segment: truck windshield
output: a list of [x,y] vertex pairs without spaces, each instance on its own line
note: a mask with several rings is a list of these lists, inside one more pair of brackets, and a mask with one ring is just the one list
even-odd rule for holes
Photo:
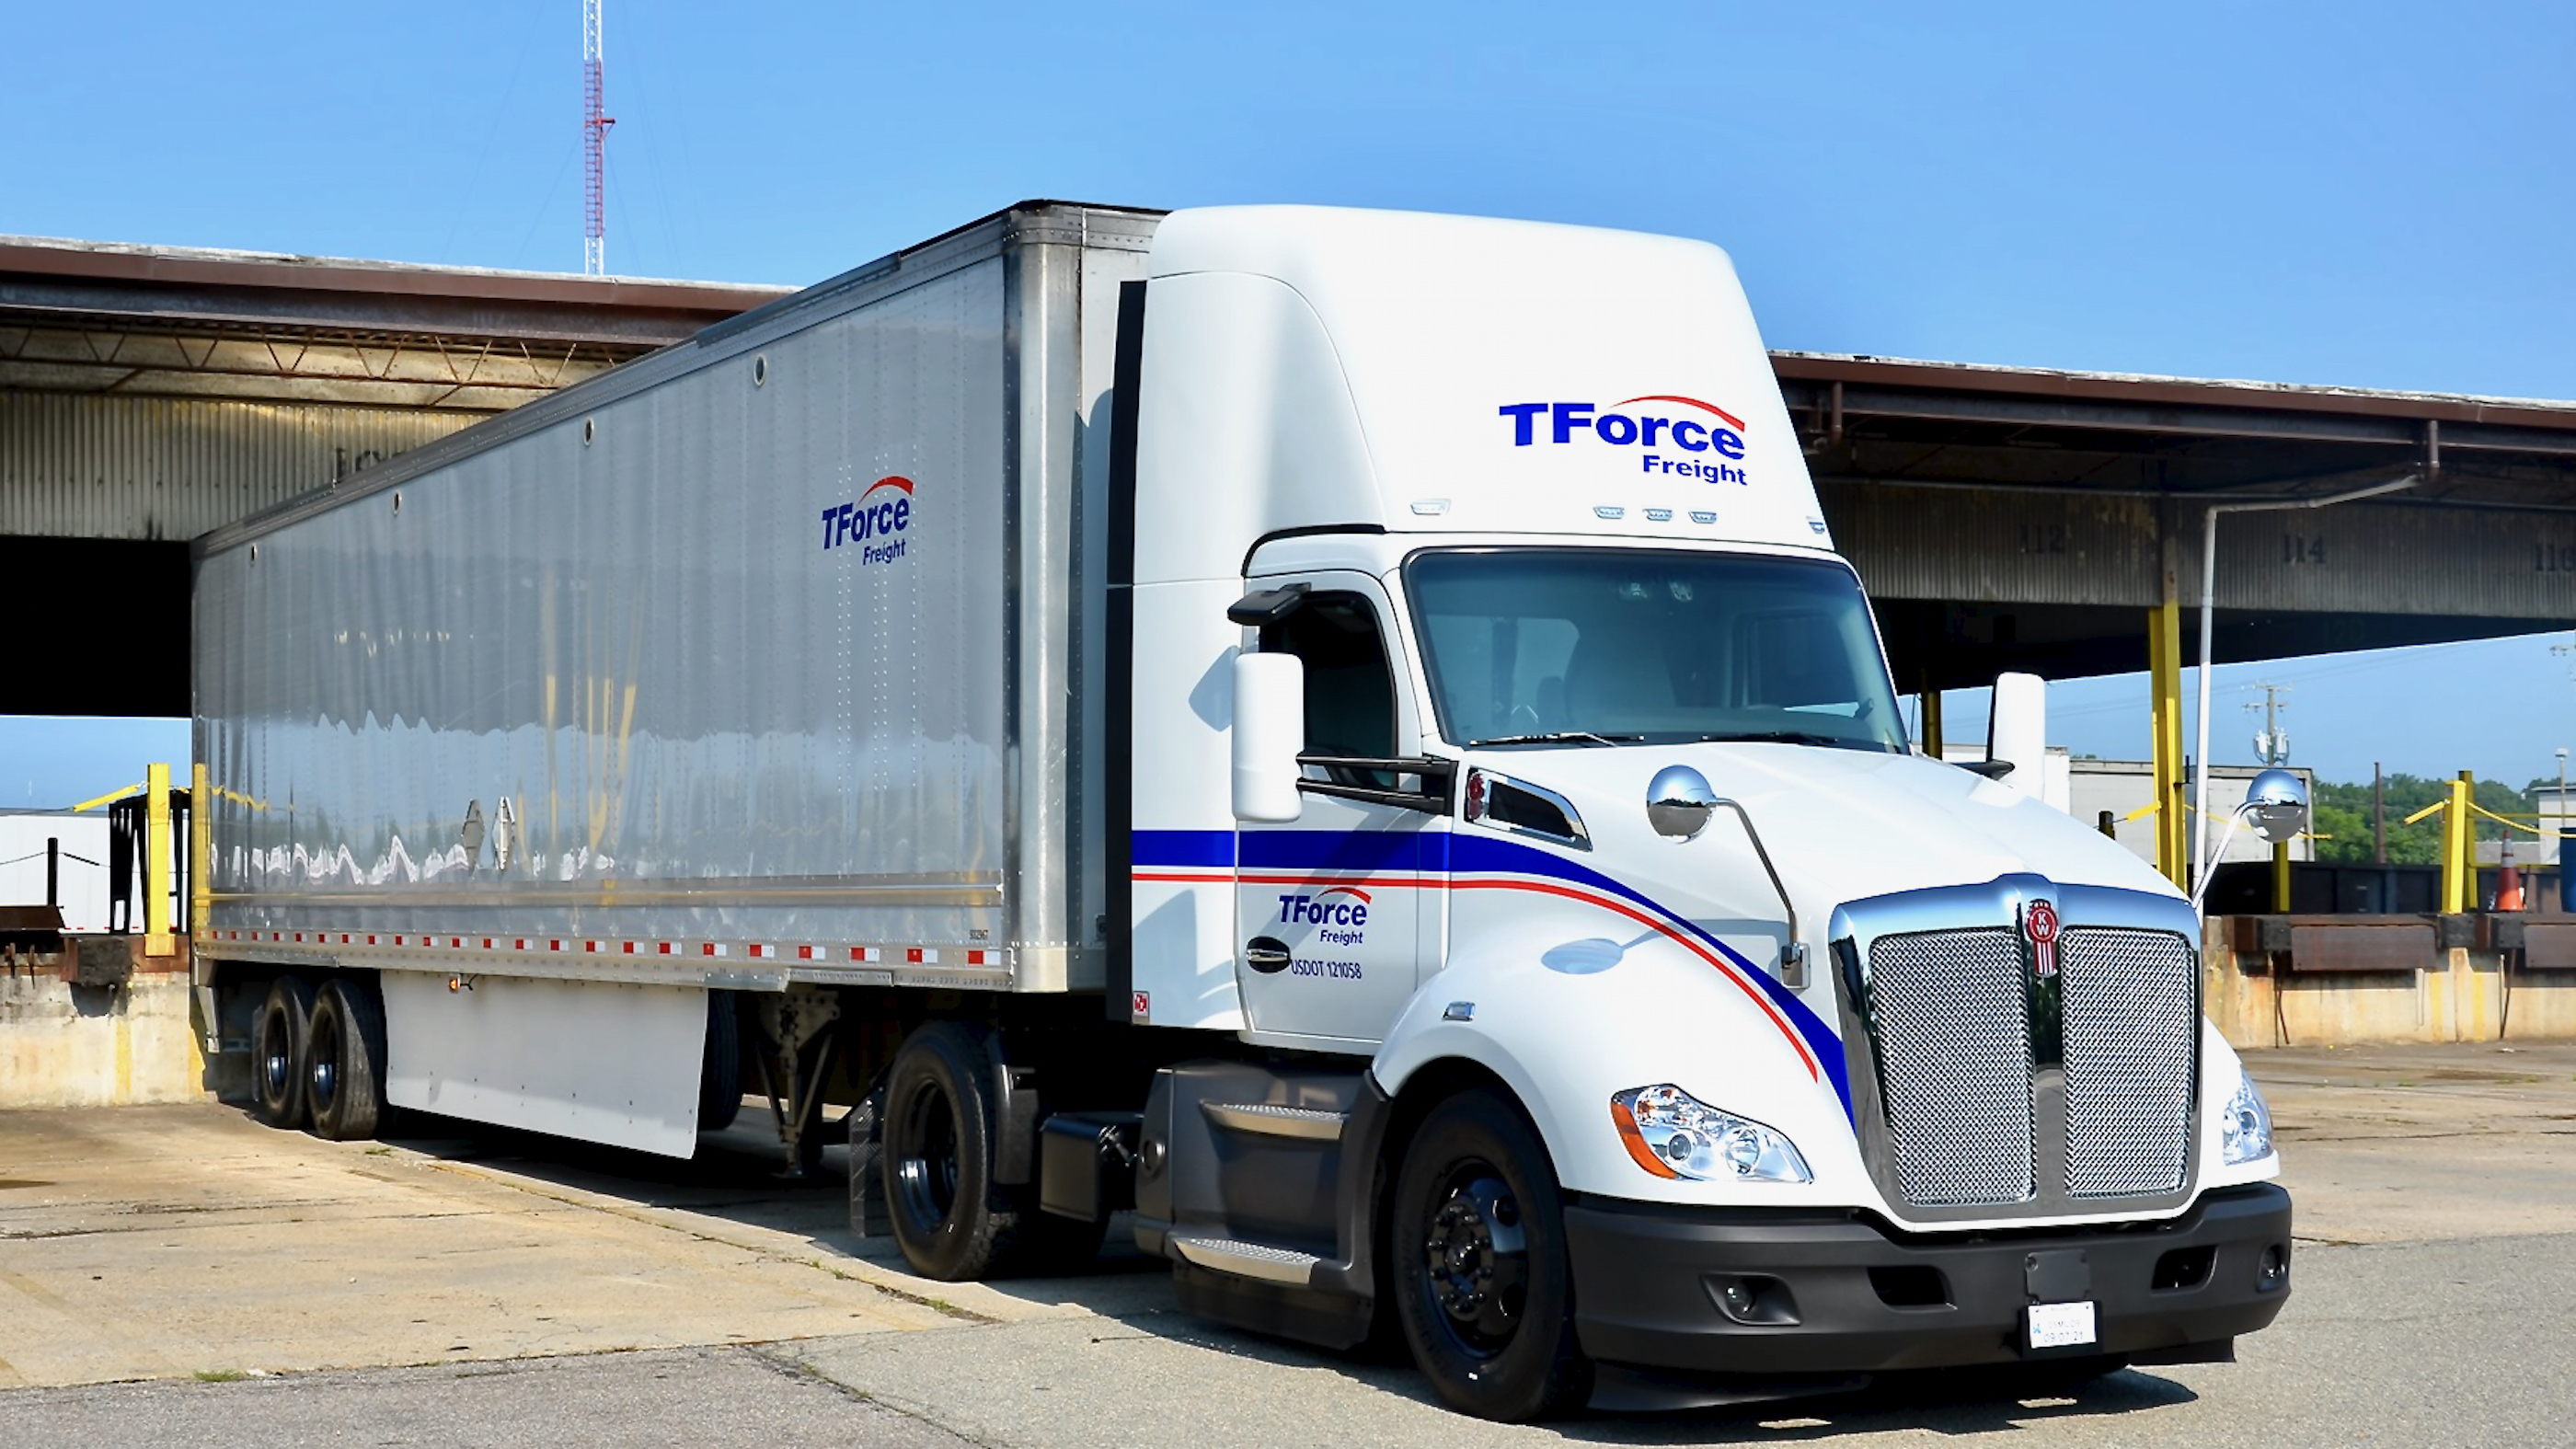
[[1850,571],[1836,564],[1754,556],[1632,550],[1508,549],[1435,550],[1413,556],[1404,569],[1444,738],[1460,746],[1768,741],[1902,752],[1908,747],[1866,603]]

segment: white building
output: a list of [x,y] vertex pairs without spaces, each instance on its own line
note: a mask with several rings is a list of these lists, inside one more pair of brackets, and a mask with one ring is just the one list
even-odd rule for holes
[[37,905],[46,902],[47,839],[59,841],[58,891],[66,929],[76,931],[105,931],[109,924],[109,823],[104,809],[79,816],[63,812],[0,812],[0,905]]

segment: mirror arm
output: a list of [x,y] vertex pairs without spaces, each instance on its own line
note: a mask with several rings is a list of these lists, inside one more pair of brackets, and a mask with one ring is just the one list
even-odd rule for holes
[[1805,951],[1799,935],[1796,907],[1775,867],[1759,832],[1746,809],[1732,798],[1719,797],[1712,804],[1712,809],[1721,808],[1732,810],[1736,815],[1785,912],[1788,937],[1782,953],[1782,975],[1784,984],[1801,989],[1805,983]]

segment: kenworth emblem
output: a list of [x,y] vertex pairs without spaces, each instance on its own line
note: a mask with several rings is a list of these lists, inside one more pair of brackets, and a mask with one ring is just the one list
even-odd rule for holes
[[2051,902],[2042,899],[2031,902],[2025,912],[2023,924],[2025,933],[2032,946],[2034,972],[2039,978],[2051,978],[2058,974],[2056,943],[2060,927],[2058,912]]

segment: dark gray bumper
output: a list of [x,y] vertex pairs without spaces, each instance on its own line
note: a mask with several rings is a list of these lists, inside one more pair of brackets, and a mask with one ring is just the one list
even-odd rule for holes
[[1860,1217],[1692,1211],[1585,1198],[1565,1210],[1581,1344],[1602,1362],[1689,1373],[1839,1375],[2023,1361],[2025,1311],[2032,1303],[2090,1299],[2097,1307],[2097,1343],[2073,1352],[2134,1358],[2188,1358],[2270,1324],[2288,1299],[2291,1207],[2288,1193],[2270,1184],[2210,1192],[2179,1218],[2151,1229],[1901,1236]]

